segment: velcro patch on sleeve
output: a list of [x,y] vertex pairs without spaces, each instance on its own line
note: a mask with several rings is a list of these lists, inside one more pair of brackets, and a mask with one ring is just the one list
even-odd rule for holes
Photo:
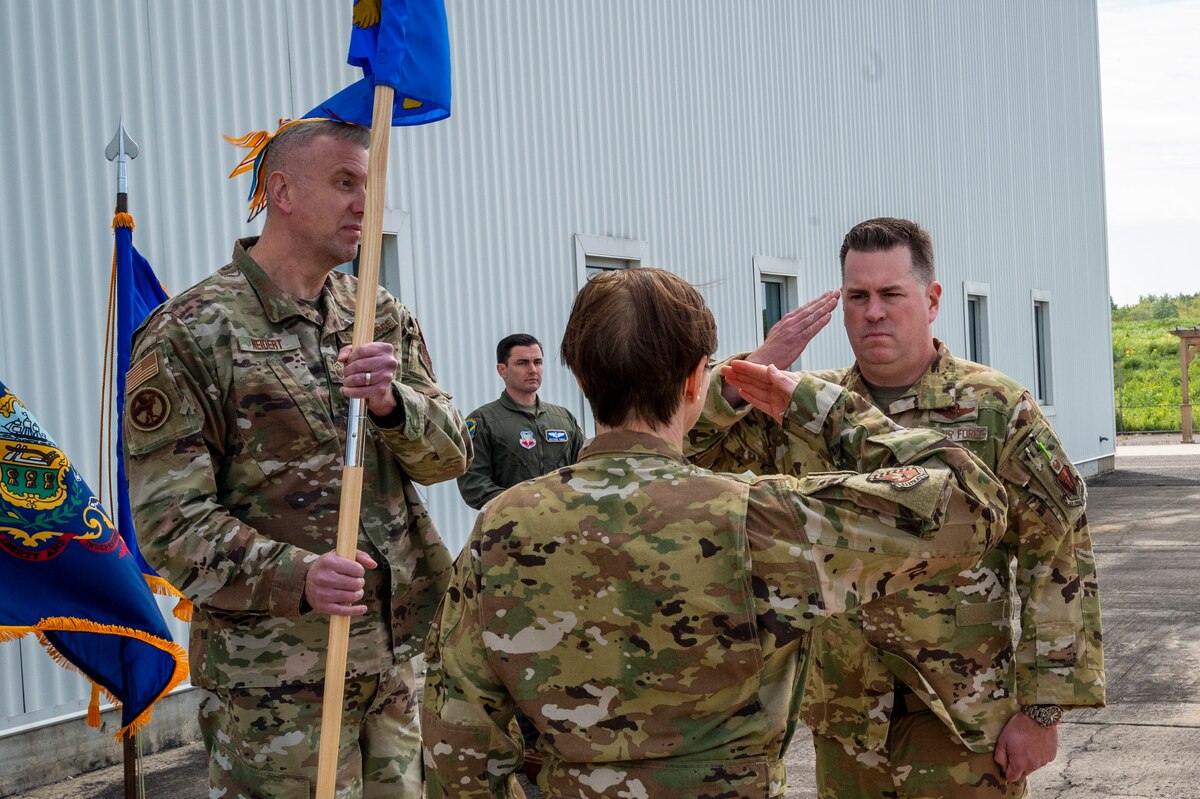
[[873,483],[883,483],[900,490],[910,490],[929,478],[929,472],[921,466],[913,465],[906,465],[900,467],[878,470],[867,475],[866,480]]
[[126,392],[132,392],[148,380],[156,376],[159,372],[158,354],[157,350],[151,350],[128,370],[126,377]]

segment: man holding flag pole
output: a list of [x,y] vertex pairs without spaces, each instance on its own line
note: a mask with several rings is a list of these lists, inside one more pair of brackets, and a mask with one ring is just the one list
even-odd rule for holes
[[[299,120],[239,140],[252,151],[233,174],[252,171],[251,216],[267,211],[261,236],[236,242],[232,262],[153,312],[136,337],[127,392],[124,430],[134,516],[147,560],[195,603],[191,643],[192,681],[202,689],[200,716],[212,790],[226,796],[339,796],[421,796],[420,744],[412,663],[446,583],[450,558],[413,486],[456,478],[470,462],[470,443],[462,417],[439,388],[417,320],[377,283],[389,122],[430,122],[449,113],[448,43],[441,0],[405,4],[357,3],[355,42],[373,37],[377,59],[363,63],[367,81],[401,83],[407,87],[379,112],[370,132],[335,98]],[[334,270],[357,255],[361,238],[360,280]],[[444,56],[440,71],[422,59],[429,51]],[[411,27],[434,22],[432,33]]]

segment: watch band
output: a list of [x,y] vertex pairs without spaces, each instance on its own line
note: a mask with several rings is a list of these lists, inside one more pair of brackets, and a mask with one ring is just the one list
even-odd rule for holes
[[1021,707],[1021,712],[1030,718],[1042,727],[1047,728],[1054,727],[1060,722],[1064,712],[1060,706],[1056,705],[1029,705]]

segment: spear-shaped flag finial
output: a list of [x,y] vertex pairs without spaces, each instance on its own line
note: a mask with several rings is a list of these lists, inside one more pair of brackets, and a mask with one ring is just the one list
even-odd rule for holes
[[135,159],[140,151],[138,144],[129,135],[124,125],[122,115],[119,122],[118,130],[106,148],[105,155],[108,160],[117,162],[118,169],[117,192],[117,212],[127,212],[127,161]]

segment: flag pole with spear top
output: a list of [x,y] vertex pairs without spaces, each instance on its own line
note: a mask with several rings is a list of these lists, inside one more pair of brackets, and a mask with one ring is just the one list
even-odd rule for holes
[[[105,157],[117,165],[117,188],[113,221],[114,245],[103,366],[100,430],[99,477],[100,499],[116,513],[117,530],[134,559],[148,586],[154,593],[172,596],[178,600],[174,615],[186,621],[190,619],[191,603],[146,563],[138,547],[130,512],[120,433],[127,370],[133,331],[153,308],[168,298],[149,264],[132,244],[133,217],[129,214],[127,164],[139,155],[140,148],[126,130],[122,113],[116,133],[105,149]],[[141,741],[134,729],[123,738],[124,798],[131,799],[143,796]],[[108,444],[113,404],[117,409],[118,435],[116,469],[111,468],[115,449]],[[98,702],[94,687],[92,703]],[[110,481],[115,477],[115,492]]]
[[[362,68],[365,76],[304,116],[321,117],[370,126],[369,156],[352,343],[355,349],[369,343],[374,331],[375,309],[382,239],[382,228],[391,126],[428,124],[449,117],[451,93],[448,31],[443,0],[355,0],[348,62]],[[349,615],[331,615],[327,652],[316,790],[316,799],[332,799],[335,791],[350,619]],[[357,544],[363,482],[362,447],[366,414],[365,400],[351,398],[347,426],[336,550],[339,556],[353,561]]]
[[[373,331],[382,234],[382,226],[394,90],[392,86],[376,85],[374,96],[374,110],[371,128],[366,189],[367,194],[362,226],[356,304],[351,346],[358,348],[370,342]],[[336,778],[350,618],[345,615],[331,615],[324,688],[316,796],[320,799],[333,799]],[[354,561],[357,543],[363,481],[362,448],[366,408],[363,398],[350,399],[341,490],[336,552],[340,557]]]

